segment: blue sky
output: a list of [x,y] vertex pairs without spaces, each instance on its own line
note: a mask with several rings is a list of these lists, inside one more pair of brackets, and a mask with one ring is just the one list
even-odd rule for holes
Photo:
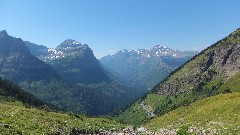
[[149,49],[156,45],[160,44],[174,49],[183,50],[197,50],[199,51],[221,39],[240,27],[240,0],[0,0],[0,30],[7,30],[9,34],[15,37],[20,37],[25,40],[38,44],[45,45],[49,47],[55,47],[66,39],[74,39],[82,43],[88,44],[93,50],[96,56],[99,58],[105,55],[121,49]]

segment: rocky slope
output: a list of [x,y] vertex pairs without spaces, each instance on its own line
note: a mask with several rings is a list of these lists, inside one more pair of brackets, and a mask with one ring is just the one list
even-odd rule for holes
[[[143,102],[154,110],[154,114],[159,115],[163,114],[176,108],[185,105],[187,105],[199,99],[218,94],[223,93],[239,91],[239,83],[237,86],[234,80],[239,77],[238,73],[240,72],[240,50],[239,52],[240,44],[240,28],[225,38],[212,45],[190,60],[185,64],[173,72],[162,82],[155,86],[153,90],[134,103],[126,110],[121,113],[118,118],[124,122],[138,124],[147,121],[150,117],[147,112],[140,104]],[[129,117],[133,118],[129,121]]]
[[171,49],[167,47],[160,45],[156,45],[151,49],[147,50],[143,49],[134,50],[130,51],[126,50],[122,50],[118,52],[114,55],[109,55],[104,57],[100,59],[100,61],[106,68],[132,83],[132,84],[139,85],[141,84],[141,87],[145,86],[145,87],[150,89],[151,88],[166,77],[172,71],[183,64],[185,62],[196,54],[196,52],[184,52],[176,50]]

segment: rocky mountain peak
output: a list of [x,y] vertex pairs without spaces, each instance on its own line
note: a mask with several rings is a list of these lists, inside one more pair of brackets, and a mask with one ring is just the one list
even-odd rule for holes
[[68,39],[64,41],[59,45],[55,48],[47,48],[46,46],[40,45],[39,45],[26,41],[25,42],[28,47],[33,55],[44,61],[49,62],[56,59],[64,58],[68,57],[76,58],[89,57],[95,59],[96,59],[90,47],[86,44],[82,44],[79,42],[75,40],[71,39]]
[[70,49],[85,48],[89,48],[87,44],[82,44],[79,42],[75,40],[71,39],[68,39],[66,40],[60,44],[60,45],[56,47],[56,50],[63,50]]
[[4,30],[0,32],[0,55],[4,55],[5,56],[10,54],[11,53],[20,54],[18,53],[30,54],[30,52],[26,45],[24,43],[22,39],[20,38],[16,38],[8,35],[6,31]]
[[169,48],[162,45],[156,45],[152,48],[158,48],[162,49],[165,48],[163,49]]
[[82,44],[77,41],[72,39],[68,39],[66,40],[60,44],[62,45],[67,44],[67,45],[80,44],[80,45]]
[[0,37],[5,37],[9,36],[6,30],[2,30],[1,32],[0,30]]
[[125,49],[120,50],[117,54],[114,55],[124,55],[134,57],[139,57],[139,56],[148,58],[153,57],[174,57],[179,58],[193,56],[199,52],[193,51],[189,51],[183,52],[178,50],[174,50],[168,47],[166,47],[162,45],[157,45],[152,48],[148,50],[144,49],[139,49],[130,51]]

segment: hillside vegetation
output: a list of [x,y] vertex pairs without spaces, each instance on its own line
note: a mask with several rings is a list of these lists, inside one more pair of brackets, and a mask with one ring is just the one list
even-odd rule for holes
[[37,98],[33,95],[32,94],[25,91],[20,88],[19,86],[14,84],[7,80],[4,80],[0,78],[0,101],[20,101],[26,105],[28,105],[38,107],[46,105],[47,104]]
[[[154,87],[154,88],[150,93],[146,94],[140,99],[135,102],[128,108],[119,113],[116,117],[122,122],[130,124],[139,125],[150,120],[153,115],[151,113],[155,114],[157,116],[164,114],[179,107],[188,105],[193,102],[197,100],[216,95],[223,93],[226,93],[240,91],[240,85],[238,80],[240,71],[240,52],[239,54],[240,46],[240,28],[225,38],[221,40],[204,50],[199,54],[190,60],[182,66],[173,72],[163,81]],[[147,111],[146,106],[151,109]]]
[[21,102],[18,101],[14,102],[0,102],[0,134],[35,134],[33,135],[42,134],[68,134],[72,133],[75,134],[80,133],[84,134],[89,133],[98,133],[99,131],[112,133],[110,132],[121,130],[124,126],[120,124],[113,120],[105,118],[89,118],[85,116],[81,116],[72,114],[66,114],[62,113],[50,112],[45,110],[41,110],[34,108],[27,108],[23,106]]
[[235,93],[223,94],[216,96],[207,98],[196,102],[188,106],[181,107],[164,115],[157,118],[152,119],[149,123],[145,124],[145,127],[150,130],[157,132],[164,132],[169,133],[175,131],[180,132],[184,132],[188,131],[197,134],[203,133],[212,134],[240,134],[240,92]]

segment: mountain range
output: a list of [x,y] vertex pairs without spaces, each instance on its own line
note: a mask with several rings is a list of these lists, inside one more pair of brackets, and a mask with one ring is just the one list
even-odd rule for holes
[[189,51],[181,52],[183,51],[174,50],[164,46],[160,45],[157,45],[150,49],[149,50],[143,49],[134,50],[130,51],[125,49],[120,51],[113,55],[109,55],[104,57],[100,59],[100,62],[108,69],[112,72],[120,76],[132,84],[135,85],[149,89],[153,88],[155,85],[166,77],[175,69],[183,64],[192,57],[198,53],[193,51]]
[[[17,84],[25,90],[33,94],[43,101],[54,104],[60,109],[81,114],[98,115],[106,115],[128,104],[135,99],[143,92],[137,91],[133,88],[120,82],[113,78],[110,78],[110,75],[105,72],[98,61],[93,54],[91,49],[86,45],[73,45],[71,40],[67,40],[58,46],[55,50],[63,52],[65,57],[52,59],[52,58],[43,60],[32,55],[31,52],[36,55],[40,55],[45,54],[51,56],[54,52],[42,46],[35,45],[29,42],[23,42],[22,39],[9,36],[6,31],[1,31],[0,34],[0,67],[1,71],[0,74],[2,78],[7,79]],[[74,48],[69,48],[70,46]]]

